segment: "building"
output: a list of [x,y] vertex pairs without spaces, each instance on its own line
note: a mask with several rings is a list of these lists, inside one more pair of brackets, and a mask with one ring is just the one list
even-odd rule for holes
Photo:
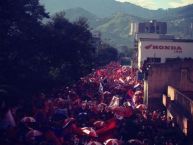
[[152,64],[148,69],[146,72],[146,76],[144,82],[144,103],[148,105],[149,107],[154,109],[161,106],[162,101],[165,107],[166,107],[167,113],[168,118],[174,118],[181,129],[184,133],[184,134],[188,136],[192,136],[193,134],[193,61],[192,59],[188,59],[186,60],[177,60],[159,64]]
[[144,38],[158,38],[156,39],[163,38],[174,38],[174,36],[172,35],[167,34],[167,23],[165,22],[159,22],[155,20],[151,20],[153,21],[138,23],[131,23],[131,27],[130,34],[134,34],[135,35],[134,40],[134,48],[138,49],[137,48],[139,39]]
[[138,29],[138,33],[151,33],[162,34],[166,34],[167,32],[167,23],[165,22],[161,22],[154,20],[152,20],[148,22],[139,23]]
[[140,39],[172,39],[176,38],[172,35],[167,34],[167,23],[165,22],[159,22],[155,20],[152,20],[152,21],[140,23],[131,24],[131,29],[130,34],[133,34],[134,32],[134,53],[133,57],[134,63],[135,65],[133,66],[137,67],[138,57],[138,46]]
[[140,68],[141,70],[145,62],[150,64],[155,63],[163,63],[169,60],[177,58],[193,58],[193,40],[183,39],[177,39],[159,38],[140,38],[138,42],[138,48],[137,55],[138,59],[137,61],[139,70]]
[[165,22],[161,22],[154,20],[153,20],[146,22],[142,22],[138,23],[134,22],[130,24],[130,31],[129,35],[135,35],[136,33],[140,34],[138,33],[147,33],[162,34],[166,34],[167,32],[167,23]]
[[182,132],[187,136],[192,139],[193,133],[193,91],[182,91],[175,88],[171,86],[168,86],[167,92],[166,96],[164,93],[163,96],[163,103],[167,110],[167,119],[170,120],[170,119],[175,120]]
[[153,21],[151,22],[139,23],[138,32],[135,36],[135,45],[137,65],[140,73],[141,71],[143,75],[144,85],[144,104],[148,105],[149,109],[155,109],[164,108],[164,105],[167,111],[167,115],[168,119],[173,118],[179,126],[182,131],[186,135],[191,137],[193,134],[193,40],[185,39],[177,39],[172,35],[167,34],[167,24],[164,22],[159,22]]
[[138,34],[138,23],[134,22],[131,22],[130,25],[130,30],[129,35],[131,36],[136,34],[137,32]]
[[158,64],[151,64],[151,65],[145,73],[146,75],[145,80],[145,84],[146,82],[147,86],[146,90],[149,98],[159,98],[161,99],[162,94],[165,93],[166,95],[168,85],[172,86],[179,89],[179,90],[186,91],[193,91],[193,81],[192,83],[193,77],[193,61],[192,59],[188,60],[182,60],[178,59],[180,60],[175,60],[164,63]]

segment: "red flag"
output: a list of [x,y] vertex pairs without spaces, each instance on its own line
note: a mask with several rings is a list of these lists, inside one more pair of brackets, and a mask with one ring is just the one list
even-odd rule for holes
[[127,93],[131,98],[134,94],[134,91],[132,91],[131,88]]
[[106,122],[105,121],[105,126],[102,128],[97,130],[96,133],[99,135],[111,130],[112,130],[116,128],[116,120],[117,119],[113,118],[111,119]]
[[102,128],[97,130],[96,132],[98,135],[98,139],[96,140],[103,142],[108,139],[111,138],[113,138],[114,134],[113,133],[117,127],[116,119],[114,118],[111,119],[106,122],[105,121],[105,126]]

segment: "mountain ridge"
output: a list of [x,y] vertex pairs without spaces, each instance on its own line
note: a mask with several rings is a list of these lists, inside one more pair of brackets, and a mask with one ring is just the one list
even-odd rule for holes
[[132,15],[141,17],[146,18],[156,19],[160,17],[161,19],[169,14],[174,14],[179,11],[179,12],[184,10],[182,9],[187,9],[187,7],[191,7],[188,9],[192,9],[193,11],[193,4],[182,7],[174,8],[170,8],[165,10],[163,9],[152,10],[127,2],[120,2],[113,0],[53,0],[55,1],[49,0],[41,0],[41,3],[45,5],[46,9],[52,14],[53,14],[60,11],[78,7],[82,8],[92,13],[98,17],[102,18],[111,16],[112,15],[118,13],[116,12],[126,13]]
[[[163,21],[167,22],[168,26],[168,33],[173,34],[180,38],[193,38],[191,31],[190,33],[191,23],[193,26],[193,4],[182,7],[175,8],[152,10],[146,9],[127,2],[123,3],[112,0],[55,0],[58,2],[56,6],[58,5],[61,7],[56,10],[64,10],[66,14],[66,18],[72,21],[76,21],[79,17],[83,17],[87,18],[92,31],[101,33],[102,40],[109,43],[115,47],[126,46],[132,47],[133,37],[129,36],[130,26],[131,22],[140,22],[149,21],[155,19],[159,21]],[[46,0],[41,0],[45,2],[53,3],[56,1]],[[91,10],[94,6],[96,8]],[[87,5],[87,7],[84,6]],[[99,6],[100,3],[100,8]]]

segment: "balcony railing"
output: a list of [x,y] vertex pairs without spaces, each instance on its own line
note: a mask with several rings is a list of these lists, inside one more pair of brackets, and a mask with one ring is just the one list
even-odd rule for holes
[[169,96],[171,100],[174,101],[175,101],[179,104],[186,110],[191,114],[191,115],[193,119],[193,100],[191,99],[187,96],[173,87],[172,86],[168,86],[168,98]]

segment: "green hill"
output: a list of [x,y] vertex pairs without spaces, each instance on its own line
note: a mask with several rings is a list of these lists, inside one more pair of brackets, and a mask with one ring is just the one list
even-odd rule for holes
[[71,21],[76,21],[79,17],[83,17],[87,18],[91,29],[94,32],[100,32],[103,41],[107,42],[114,46],[119,48],[123,46],[127,46],[132,48],[133,37],[129,36],[130,28],[130,24],[133,22],[141,22],[148,21],[154,19],[167,22],[168,26],[168,33],[176,35],[177,37],[188,38],[193,38],[192,34],[193,20],[193,4],[187,6],[176,8],[172,8],[164,10],[162,9],[154,10],[150,10],[127,2],[123,3],[112,0],[58,0],[54,1],[50,0],[42,0],[42,3],[44,3],[48,11],[52,14],[58,11],[64,10],[66,14],[66,18],[67,18]]

